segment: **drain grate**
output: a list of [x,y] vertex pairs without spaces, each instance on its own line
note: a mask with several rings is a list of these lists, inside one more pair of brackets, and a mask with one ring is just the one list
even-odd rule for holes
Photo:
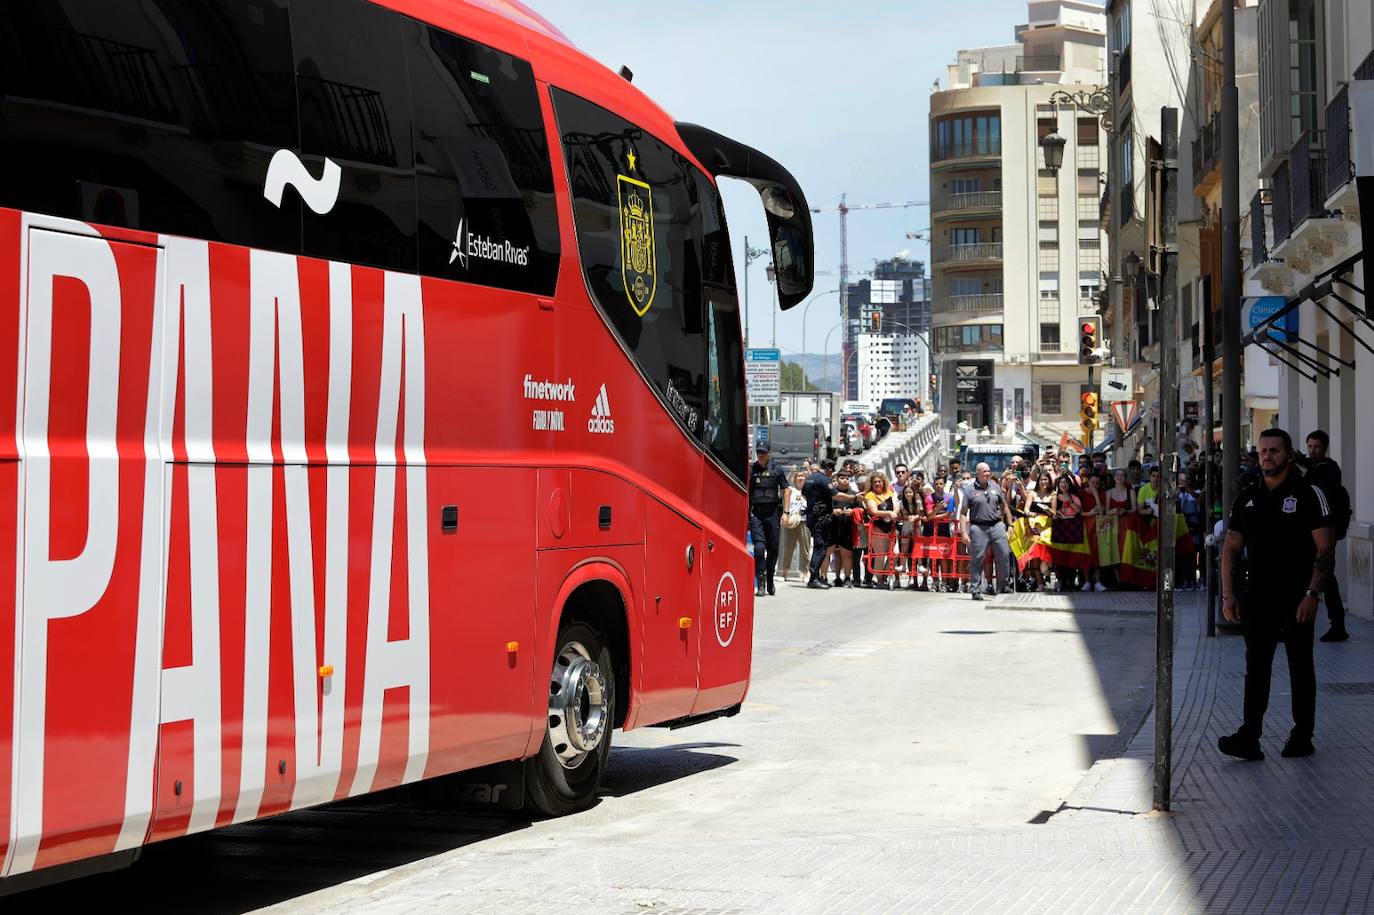
[[1318,692],[1329,694],[1353,696],[1374,695],[1374,683],[1368,682],[1354,682],[1352,683],[1323,683],[1318,685]]

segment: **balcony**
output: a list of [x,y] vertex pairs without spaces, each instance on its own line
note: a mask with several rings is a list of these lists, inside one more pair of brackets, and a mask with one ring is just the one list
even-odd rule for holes
[[1284,160],[1274,173],[1272,192],[1272,205],[1271,210],[1273,233],[1275,248],[1290,238],[1293,223],[1291,201],[1290,163]]
[[[1274,209],[1275,190],[1260,187],[1250,202],[1249,218],[1251,237],[1251,257],[1246,279],[1257,281],[1268,291],[1275,294],[1287,294],[1293,287],[1294,272],[1282,261],[1271,258],[1267,240],[1269,219],[1265,211]],[[1213,321],[1213,340],[1219,340],[1220,325]]]
[[1351,123],[1348,93],[1348,87],[1342,87],[1331,100],[1325,112],[1326,164],[1326,210],[1337,212],[1358,211],[1358,196],[1352,180],[1354,173],[1351,144]]
[[955,295],[945,298],[949,306],[943,311],[965,314],[981,314],[1002,312],[1003,308],[1003,293],[988,293],[986,294]]
[[938,163],[956,160],[997,158],[1001,156],[1001,148],[1000,137],[990,137],[985,139],[964,142],[936,143],[931,146],[931,163]]
[[1213,112],[1210,119],[1200,126],[1198,136],[1193,140],[1191,149],[1194,187],[1199,195],[1204,195],[1212,190],[1220,179],[1219,170],[1220,134],[1221,119],[1219,112]]
[[1001,262],[1003,256],[1002,243],[998,242],[957,244],[934,250],[934,261],[935,265],[969,265]]
[[1319,130],[1310,130],[1303,133],[1293,147],[1290,154],[1292,215],[1296,227],[1310,219],[1328,216],[1324,206],[1326,197],[1325,188],[1326,167],[1325,163],[1324,132]]
[[1374,51],[1373,51],[1353,70],[1353,79],[1358,80],[1374,80]]
[[1266,238],[1266,215],[1265,208],[1271,205],[1272,200],[1270,188],[1259,188],[1250,203],[1251,255],[1251,268],[1255,269],[1269,260]]
[[1002,203],[1002,192],[999,190],[956,193],[950,194],[937,202],[936,211],[965,213],[970,211],[983,210],[1000,210]]

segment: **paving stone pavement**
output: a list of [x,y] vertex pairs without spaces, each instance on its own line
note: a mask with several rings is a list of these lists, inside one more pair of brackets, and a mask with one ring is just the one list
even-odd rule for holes
[[[569,905],[592,912],[722,915],[737,912],[1374,912],[1374,685],[1374,623],[1351,619],[1351,642],[1315,645],[1319,686],[1317,755],[1291,761],[1278,756],[1289,723],[1287,673],[1282,651],[1276,657],[1264,762],[1243,764],[1215,751],[1216,737],[1234,730],[1240,715],[1244,644],[1238,635],[1205,636],[1200,595],[1180,594],[1175,660],[1173,813],[1151,813],[1153,719],[1147,718],[1121,754],[1097,762],[1073,794],[1041,823],[991,828],[954,827],[892,833],[864,832],[860,822],[852,834],[749,840],[703,840],[635,846],[633,853],[594,844],[491,852],[467,848],[313,898],[312,912],[566,912]],[[1085,612],[1139,612],[1148,595],[1092,595]],[[1036,599],[995,603],[1010,613],[1036,609]],[[513,885],[510,873],[543,875]]]

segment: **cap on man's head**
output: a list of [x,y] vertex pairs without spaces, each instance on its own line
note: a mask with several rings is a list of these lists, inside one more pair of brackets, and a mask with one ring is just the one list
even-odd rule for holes
[[760,443],[755,447],[756,454],[771,454],[770,446],[766,443]]

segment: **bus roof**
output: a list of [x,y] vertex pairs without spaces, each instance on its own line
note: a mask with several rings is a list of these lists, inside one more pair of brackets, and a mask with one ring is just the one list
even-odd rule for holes
[[648,96],[605,65],[578,49],[563,32],[519,0],[370,0],[375,3],[478,42],[529,60],[538,80],[553,84],[631,120],[698,166],[708,177],[712,174],[684,144],[673,118]]
[[1004,453],[1022,453],[1034,450],[1038,450],[1038,446],[1032,443],[989,443],[968,446],[967,451],[972,454],[981,453],[997,454]]

